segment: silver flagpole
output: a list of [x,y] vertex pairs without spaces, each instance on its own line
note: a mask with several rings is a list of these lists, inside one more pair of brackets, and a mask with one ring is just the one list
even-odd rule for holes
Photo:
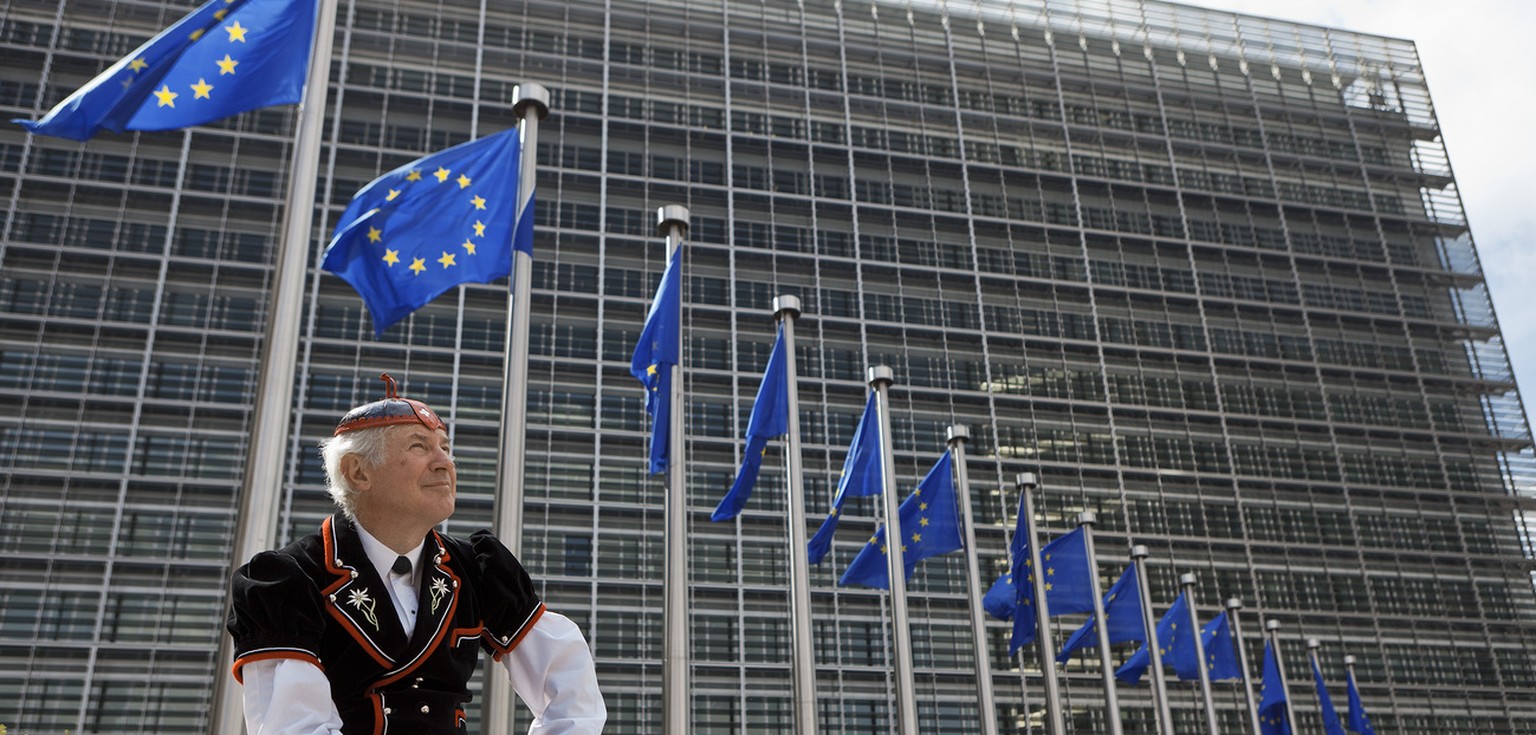
[[[292,406],[305,278],[309,265],[320,151],[336,22],[337,0],[317,0],[316,25],[303,96],[297,112],[295,145],[291,153],[282,239],[276,257],[261,365],[261,375],[251,425],[251,440],[245,468],[241,505],[230,568],[231,572],[260,551],[275,548],[285,462],[285,449],[293,423]],[[233,640],[221,633],[216,660],[215,693],[209,731],[227,735],[238,735],[244,728],[242,692],[231,675],[223,673],[233,658]]]
[[[679,363],[671,367],[670,423],[668,436],[669,452],[665,509],[665,523],[663,667],[663,731],[670,734],[685,735],[691,731],[689,701],[689,646],[687,616],[687,515],[684,464],[684,390],[681,363],[684,357],[684,341],[679,323],[678,346]],[[658,230],[667,237],[667,262],[681,246],[689,224],[689,210],[681,205],[666,205],[658,209]],[[679,301],[683,301],[688,283],[679,261]]]
[[773,300],[773,310],[782,325],[785,355],[785,374],[788,410],[785,456],[789,515],[789,557],[791,573],[791,628],[793,677],[793,709],[794,731],[800,735],[813,735],[816,731],[815,662],[812,644],[814,634],[811,621],[806,522],[801,450],[799,432],[797,379],[794,325],[801,312],[801,301],[794,295],[781,295]]
[[1202,638],[1202,626],[1200,625],[1194,589],[1196,584],[1196,575],[1191,572],[1180,576],[1180,583],[1184,592],[1193,635],[1197,666],[1204,703],[1209,735],[1219,735],[1219,731],[1210,679],[1209,670]]
[[1237,652],[1240,665],[1245,696],[1250,718],[1250,726],[1254,735],[1258,735],[1260,731],[1259,715],[1257,702],[1253,689],[1251,673],[1239,619],[1240,611],[1243,607],[1242,601],[1237,597],[1227,599],[1228,622]]
[[[1051,735],[1065,735],[1065,727],[1060,687],[1055,668],[1054,655],[1044,577],[1036,571],[1041,569],[1041,558],[1034,512],[1034,493],[1039,489],[1034,473],[1020,473],[1017,477],[1017,483],[1021,497],[1021,513],[1024,519],[1030,556],[1030,566],[1026,573],[1033,584],[1037,625],[1036,639],[1045,687],[1045,702]],[[1013,570],[1016,576],[1020,570]],[[1015,586],[1019,582],[1015,576]]]
[[965,444],[969,437],[969,428],[963,425],[948,426],[946,438],[949,445],[956,474],[956,499],[960,507],[962,522],[964,526],[968,598],[973,636],[976,676],[978,691],[981,728],[982,735],[997,735],[998,730],[982,603],[983,592],[980,579],[966,463]]
[[[527,377],[532,259],[530,254],[514,249],[509,291],[504,368],[499,457],[494,504],[495,530],[498,537],[514,555],[520,555],[524,491],[526,445]],[[548,113],[549,91],[541,85],[525,82],[514,89],[514,114],[521,116],[518,196],[515,221],[533,214],[527,205],[534,195],[537,163],[537,134],[540,120]],[[502,666],[487,664],[488,675],[482,710],[486,735],[502,735],[512,731],[513,714],[511,682]]]
[[1134,545],[1129,554],[1135,566],[1147,645],[1152,671],[1152,683],[1161,735],[1172,735],[1173,729],[1171,713],[1164,675],[1160,648],[1156,636],[1157,622],[1153,615],[1153,610],[1150,598],[1149,584],[1145,561],[1149,555],[1148,547],[1141,545]]
[[1122,735],[1123,729],[1111,655],[1107,620],[1104,609],[1102,583],[1099,577],[1093,535],[1093,526],[1096,522],[1096,515],[1089,510],[1079,514],[1079,526],[1083,531],[1093,603],[1093,613],[1097,632],[1102,673],[1105,689],[1106,717],[1110,735]]
[[1269,638],[1270,645],[1274,656],[1285,699],[1286,714],[1288,722],[1288,728],[1291,733],[1296,733],[1296,721],[1294,708],[1289,689],[1288,679],[1285,672],[1284,663],[1279,643],[1278,631],[1281,626],[1279,620],[1271,619],[1266,621],[1265,625]]
[[[1321,667],[1318,652],[1322,644],[1319,639],[1313,637],[1309,637],[1306,642],[1308,649],[1309,664],[1313,666],[1316,670],[1321,671]],[[1320,712],[1320,718],[1324,714]],[[1333,714],[1337,715],[1336,710]],[[1319,704],[1321,708],[1321,700]],[[1326,681],[1323,685],[1326,686]]]
[[896,484],[894,478],[894,461],[888,388],[892,383],[893,372],[888,366],[874,366],[867,369],[868,384],[876,392],[877,410],[882,466],[882,493],[884,500],[887,559],[890,588],[899,718],[899,731],[903,735],[918,735],[910,624],[906,608],[905,571],[902,549],[904,537],[900,524]]

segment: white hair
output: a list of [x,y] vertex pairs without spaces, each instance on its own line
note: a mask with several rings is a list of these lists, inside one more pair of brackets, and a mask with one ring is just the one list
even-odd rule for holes
[[357,491],[350,485],[341,467],[342,459],[348,455],[357,455],[368,468],[378,467],[385,459],[390,425],[351,431],[322,440],[319,445],[326,476],[327,490],[336,504],[349,519],[355,520],[355,506]]

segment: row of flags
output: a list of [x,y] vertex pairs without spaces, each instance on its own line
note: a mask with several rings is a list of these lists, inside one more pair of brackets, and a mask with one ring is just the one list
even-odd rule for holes
[[[498,280],[510,272],[513,252],[532,254],[532,192],[518,200],[521,140],[514,128],[428,155],[378,177],[354,196],[333,231],[322,266],[355,288],[372,316],[376,335],[457,284]],[[98,75],[36,121],[14,120],[35,134],[85,141],[101,131],[168,130],[203,124],[246,111],[301,101],[315,27],[316,0],[210,0]],[[1044,600],[1035,600],[1033,537],[1022,512],[1009,548],[1012,570],[994,583],[981,601],[990,615],[1013,622],[1009,655],[1038,639],[1037,604],[1051,616],[1095,612],[1096,570],[1091,562],[1091,540],[1080,526],[1040,547]],[[671,254],[632,358],[631,373],[643,384],[652,425],[648,464],[652,474],[667,471],[676,448],[670,436],[671,368],[680,363],[682,247]],[[966,544],[958,507],[953,456],[945,451],[898,510],[901,555],[909,579],[922,559],[963,549]],[[1156,648],[1179,679],[1239,680],[1245,676],[1225,611],[1200,628],[1198,648],[1188,600],[1181,593],[1155,627]],[[749,499],[770,441],[789,431],[788,355],[781,326],[749,419],[742,467],[711,518],[719,522],[737,517]],[[1117,680],[1134,685],[1142,679],[1151,661],[1140,581],[1130,566],[1102,598],[1102,623],[1097,613],[1069,636],[1055,660],[1064,663],[1078,650],[1099,645],[1098,626],[1103,624],[1109,643],[1143,643],[1115,672]],[[856,429],[828,515],[806,547],[810,564],[825,560],[847,499],[883,494],[883,459],[873,391]],[[1258,717],[1263,735],[1291,733],[1285,689],[1276,652],[1266,643]],[[840,582],[890,590],[886,524],[881,524],[842,574]],[[1348,728],[1361,735],[1375,735],[1351,674],[1348,680]],[[1328,735],[1344,734],[1315,657],[1311,664]]]

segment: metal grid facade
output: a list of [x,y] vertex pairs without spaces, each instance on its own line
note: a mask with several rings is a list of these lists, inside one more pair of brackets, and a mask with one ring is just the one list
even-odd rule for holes
[[[429,151],[512,126],[511,87],[535,80],[554,93],[540,136],[524,558],[551,606],[579,621],[595,648],[615,733],[653,733],[660,719],[661,480],[644,475],[644,396],[626,366],[665,256],[652,219],[660,204],[691,208],[685,297],[693,707],[697,733],[782,732],[790,726],[784,478],[775,452],[742,519],[713,525],[707,515],[732,480],[749,405],[772,340],[771,297],[801,297],[798,362],[809,513],[821,517],[863,402],[866,365],[892,366],[897,474],[910,487],[943,448],[946,425],[972,426],[969,469],[984,578],[1004,569],[1018,471],[1041,475],[1041,523],[1057,534],[1083,509],[1098,513],[1102,573],[1112,580],[1130,542],[1150,545],[1155,606],[1171,603],[1178,572],[1198,572],[1205,618],[1225,596],[1243,597],[1256,667],[1262,618],[1281,619],[1301,729],[1319,729],[1302,640],[1322,638],[1325,672],[1342,702],[1342,654],[1351,652],[1378,732],[1536,733],[1536,611],[1527,520],[1533,505],[1531,437],[1412,43],[1151,2],[605,2],[352,1],[339,14],[314,256],[353,191],[378,174]],[[228,672],[215,655],[294,116],[276,108],[185,132],[104,136],[83,145],[0,129],[0,402],[0,706],[11,732],[204,732],[212,678]],[[505,314],[505,285],[464,286],[374,340],[362,304],[344,283],[311,269],[283,514],[286,538],[309,531],[330,511],[314,446],[347,407],[376,397],[380,369],[449,418],[460,463],[460,534],[490,523]],[[190,7],[156,0],[8,0],[0,13],[0,114],[33,118]],[[875,523],[872,503],[852,511],[829,561],[811,569],[823,732],[888,733],[893,710],[884,593],[834,584]],[[927,560],[909,586],[922,732],[974,733],[978,726],[960,554]],[[1037,662],[1006,657],[1006,624],[989,629],[1004,732],[1043,732]],[[1065,669],[1070,723],[1088,733],[1104,715],[1097,672],[1081,659]],[[1171,685],[1180,733],[1204,726],[1196,688]],[[1120,690],[1131,732],[1151,730],[1146,687]],[[1237,688],[1216,686],[1225,732],[1246,722]]]

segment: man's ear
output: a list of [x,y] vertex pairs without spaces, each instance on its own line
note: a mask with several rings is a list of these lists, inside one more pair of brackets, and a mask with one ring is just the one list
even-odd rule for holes
[[341,474],[348,482],[354,491],[361,492],[368,490],[371,483],[371,473],[361,456],[354,454],[347,454],[341,458],[340,463]]

